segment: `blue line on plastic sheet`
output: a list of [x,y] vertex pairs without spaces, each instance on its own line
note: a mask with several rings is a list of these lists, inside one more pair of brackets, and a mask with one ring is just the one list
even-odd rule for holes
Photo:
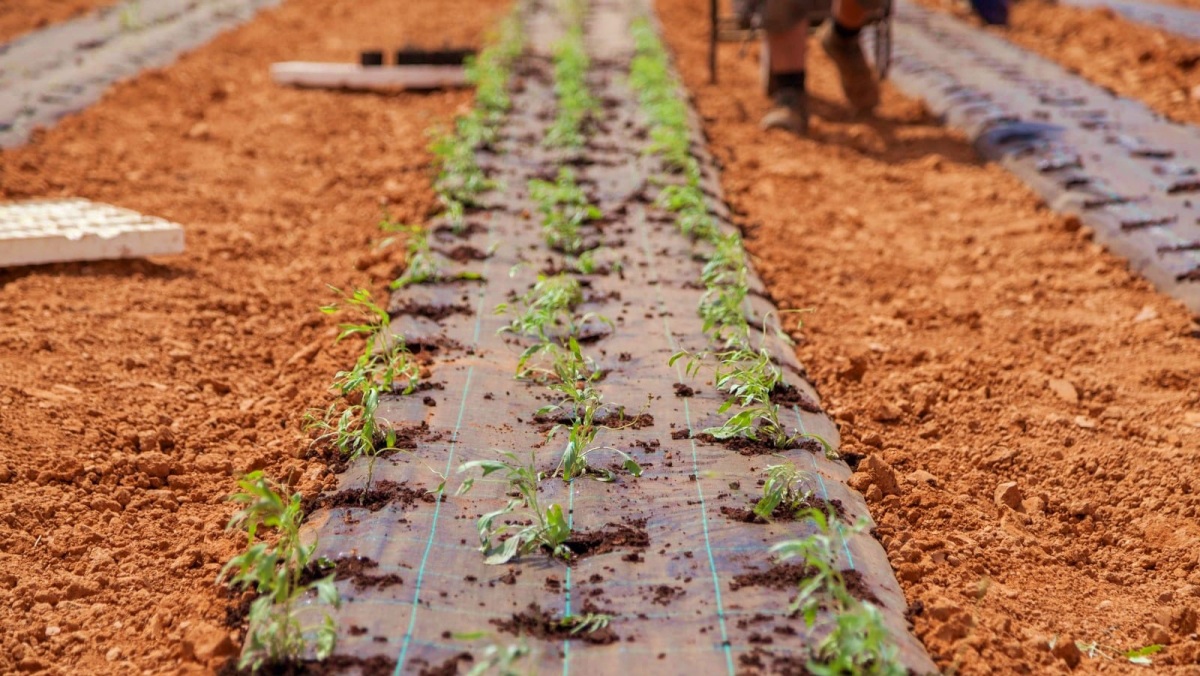
[[[726,621],[726,615],[721,596],[720,582],[710,537],[707,513],[707,507],[699,475],[698,454],[694,437],[690,441],[693,464],[693,470],[698,497],[705,548],[713,581],[715,602],[717,607],[717,616],[728,673],[733,676],[735,670]],[[644,219],[639,219],[639,232],[641,236],[643,252],[648,260],[652,259]],[[679,351],[671,331],[668,316],[663,314],[664,335],[672,352]],[[660,307],[665,305],[662,294],[660,280],[655,268],[652,268],[656,298]],[[688,401],[685,397],[683,401],[685,417],[689,432],[689,437],[693,437],[693,428]],[[684,383],[684,374],[680,365],[676,364],[675,368],[678,383]]]
[[[810,455],[810,459],[812,463],[815,475],[821,488],[822,498],[828,501],[829,496],[827,487],[819,470],[816,460],[815,455]],[[838,531],[840,540],[851,570],[855,570],[855,561],[843,532],[839,528]],[[797,420],[797,427],[801,434],[808,435],[799,407],[793,404],[792,408]]]
[[[408,628],[403,639],[400,653],[393,674],[397,676],[401,673],[415,629],[417,616],[420,608],[419,604],[422,585],[429,556],[436,536],[438,520],[443,502],[440,498],[436,501],[429,534],[417,574]],[[474,370],[474,364],[468,367],[462,393],[458,414],[447,455],[446,465],[442,476],[448,477],[452,468]],[[475,311],[475,322],[472,345],[477,345],[481,329],[483,304],[487,294],[481,290]],[[483,272],[485,277],[491,260],[485,263]]]
[[[435,502],[434,516],[430,528],[430,532],[421,561],[416,580],[409,625],[404,638],[394,674],[399,675],[403,666],[415,627],[417,615],[420,607],[419,602],[422,585],[429,555],[436,535],[438,519],[443,501],[439,500]],[[449,476],[453,461],[460,426],[465,412],[467,397],[474,369],[473,365],[468,368],[455,429],[443,476]]]
[[[726,625],[725,614],[721,594],[720,583],[710,538],[706,504],[699,474],[698,457],[688,401],[685,397],[683,401],[686,422],[688,426],[693,463],[693,473],[696,478],[695,482],[699,501],[706,553],[713,579],[715,598],[723,648],[729,674],[735,673],[731,648]],[[678,382],[683,382],[682,376]]]
[[[669,647],[644,647],[636,645],[621,645],[614,648],[621,655],[644,655],[706,653],[711,651],[711,647],[700,646],[676,648]],[[463,644],[455,644],[419,639],[413,639],[412,643],[417,646],[439,650],[454,652],[461,652],[465,649]],[[808,656],[811,652],[811,647],[804,645],[796,646],[774,645],[771,648],[772,652],[784,654],[803,654]],[[751,645],[734,645],[729,648],[731,652],[743,653],[755,650],[757,646]]]
[[[572,615],[571,602],[571,567],[567,565],[565,575],[565,587],[564,618]],[[568,531],[573,530],[574,488],[574,480],[568,482]],[[563,676],[568,676],[571,656],[569,639],[563,639]]]

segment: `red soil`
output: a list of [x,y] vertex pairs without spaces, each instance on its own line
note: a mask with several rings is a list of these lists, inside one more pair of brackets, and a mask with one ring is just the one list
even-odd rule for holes
[[293,0],[182,58],[178,64],[115,87],[101,102],[20,148],[0,152],[0,199],[73,195],[104,201],[181,222],[187,228],[188,253],[158,260],[59,265],[0,271],[0,435],[5,441],[0,453],[0,672],[48,669],[63,673],[172,672],[212,667],[234,650],[222,622],[227,606],[213,580],[241,542],[224,532],[235,474],[262,467],[312,493],[331,479],[321,463],[302,461],[301,416],[327,400],[325,388],[335,371],[350,363],[351,346],[332,348],[333,323],[316,309],[333,298],[326,285],[383,287],[402,256],[373,250],[382,204],[397,218],[419,222],[433,206],[426,130],[469,104],[467,92],[383,96],[283,89],[270,83],[266,68],[283,59],[354,60],[360,47],[475,43],[507,3],[502,0]]
[[[713,150],[725,164],[724,188],[748,227],[747,243],[770,289],[784,308],[808,308],[798,350],[842,427],[847,452],[867,455],[852,483],[865,493],[911,606],[916,632],[943,668],[961,673],[1065,673],[1078,654],[1064,648],[1076,639],[1123,651],[1159,641],[1170,644],[1155,657],[1156,673],[1197,674],[1200,658],[1196,608],[1200,607],[1200,468],[1193,457],[1200,441],[1200,331],[1179,304],[1161,295],[1096,244],[1075,220],[1055,215],[1001,168],[980,164],[962,138],[938,126],[918,105],[886,87],[877,120],[852,120],[841,99],[831,66],[818,54],[811,65],[813,138],[800,139],[756,128],[767,103],[758,90],[758,63],[734,44],[722,48],[722,86],[707,86],[706,25],[690,0],[658,0],[667,35],[706,124]],[[1129,672],[1128,663],[1085,657],[1075,673]]]
[[93,10],[116,4],[120,0],[5,0],[0,6],[0,45],[28,32],[77,17]]

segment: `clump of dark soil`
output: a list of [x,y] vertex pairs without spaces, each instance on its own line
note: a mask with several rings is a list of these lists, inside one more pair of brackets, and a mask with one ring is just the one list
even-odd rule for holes
[[814,439],[803,437],[797,438],[781,448],[763,439],[751,439],[744,437],[738,437],[722,440],[708,433],[692,434],[693,438],[705,443],[720,445],[746,456],[766,455],[775,454],[787,450],[801,449],[814,453],[824,453],[824,447]]
[[408,301],[389,310],[389,316],[393,318],[403,315],[425,317],[434,321],[439,322],[450,316],[457,315],[469,315],[473,313],[469,305],[450,303],[445,304],[431,303],[420,303],[412,301]]
[[492,255],[470,245],[460,244],[448,250],[438,251],[455,262],[464,263],[471,261],[476,261],[485,260]]
[[654,418],[651,414],[645,413],[641,413],[628,418],[623,408],[616,417],[616,421],[614,421],[613,426],[618,427],[634,429],[641,429],[654,426]]
[[649,546],[649,536],[645,529],[646,519],[638,519],[620,523],[610,523],[600,530],[575,532],[565,543],[572,553],[572,562],[622,549],[643,550]]
[[674,388],[675,396],[685,398],[694,396],[697,391],[693,388],[683,383],[675,383]]
[[[306,660],[297,662],[269,664],[265,665],[256,673],[274,676],[335,676],[352,672],[367,676],[389,676],[395,671],[396,660],[383,655],[378,655],[368,658],[364,658],[335,654],[322,661]],[[237,658],[231,658],[217,673],[221,676],[247,675],[253,673],[249,670],[237,670]]]
[[653,596],[651,599],[651,603],[667,606],[676,598],[686,593],[681,587],[673,587],[665,584],[659,585],[653,588]]
[[441,225],[435,228],[433,233],[436,238],[442,241],[451,241],[456,238],[467,238],[487,232],[487,227],[475,221],[467,221],[464,227],[457,229],[448,225]]
[[474,657],[468,652],[463,652],[449,658],[437,665],[431,665],[422,659],[415,657],[413,661],[414,665],[421,666],[418,676],[456,676],[459,672],[459,663],[466,663],[468,664],[474,661]]
[[222,590],[222,597],[230,602],[225,607],[225,615],[223,621],[224,626],[231,629],[237,629],[245,626],[251,605],[257,596],[254,592],[240,590],[227,586]]
[[373,512],[381,509],[388,504],[397,503],[408,509],[416,507],[418,502],[433,503],[437,501],[437,496],[427,491],[409,488],[404,484],[389,480],[380,480],[374,482],[371,488],[367,491],[357,488],[348,488],[331,495],[322,495],[304,505],[304,511],[309,514],[313,509],[342,507],[363,508]]
[[812,413],[822,413],[821,407],[803,392],[791,384],[780,383],[771,391],[769,396],[772,403],[782,406],[795,406],[804,411]]
[[842,573],[848,591],[857,599],[879,605],[880,601],[870,590],[865,580],[860,572],[856,570],[844,570]]
[[[398,574],[392,573],[380,575],[373,574],[367,571],[378,568],[379,563],[367,557],[347,557],[335,561],[332,568],[334,579],[338,581],[350,580],[357,590],[372,589],[382,589],[403,584],[403,580]],[[311,563],[301,576],[301,583],[306,584],[329,575],[331,569]]]
[[[490,621],[502,631],[516,635],[548,640],[576,640],[595,645],[604,645],[616,642],[621,639],[610,626],[590,632],[572,633],[572,626],[562,624],[562,619],[544,610],[535,602],[530,604],[525,611],[513,614],[510,618]],[[596,610],[589,610],[586,603],[584,612],[600,612]]]
[[807,659],[796,655],[778,655],[760,647],[755,647],[754,649],[739,656],[739,664],[748,670],[742,673],[768,673],[780,676],[812,676],[807,667]]
[[[778,563],[763,571],[757,570],[735,576],[730,587],[735,591],[744,587],[761,587],[780,590],[794,590],[805,580],[813,576],[817,571],[802,563]],[[841,571],[847,589],[855,599],[876,604],[881,603],[869,589],[860,572],[856,570]]]
[[734,576],[730,587],[735,591],[744,587],[763,587],[784,590],[793,590],[804,580],[813,576],[817,572],[803,563],[779,563],[764,571],[756,570]]
[[[797,514],[811,508],[827,514],[831,511],[845,521],[845,508],[839,499],[829,500],[810,495],[801,502],[797,509],[790,509],[784,505],[778,505],[771,515],[771,521],[797,521]],[[764,524],[768,522],[753,512],[754,502],[748,508],[744,508],[724,506],[720,507],[720,512],[731,520],[747,523]]]

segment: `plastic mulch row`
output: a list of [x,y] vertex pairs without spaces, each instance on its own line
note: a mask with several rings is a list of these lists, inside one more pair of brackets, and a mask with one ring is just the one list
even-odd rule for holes
[[[739,517],[759,498],[762,470],[783,460],[773,455],[748,455],[689,436],[723,420],[716,411],[724,399],[704,377],[690,380],[667,360],[680,348],[698,350],[706,347],[696,307],[703,292],[694,244],[678,232],[671,215],[652,205],[660,163],[650,156],[636,97],[624,83],[632,52],[629,21],[647,8],[635,0],[592,2],[586,38],[595,65],[588,79],[605,112],[583,151],[573,153],[544,147],[542,140],[555,109],[549,52],[561,29],[548,7],[535,7],[524,15],[530,48],[515,66],[513,109],[495,153],[481,152],[480,161],[506,188],[487,195],[487,207],[470,215],[463,237],[441,227],[433,235],[435,250],[473,253],[460,268],[481,274],[485,280],[406,288],[392,299],[396,328],[415,349],[432,355],[431,390],[387,399],[379,414],[400,427],[416,449],[376,463],[375,479],[397,482],[401,498],[375,511],[342,507],[313,513],[321,552],[333,558],[366,557],[376,563],[371,576],[398,575],[402,582],[380,586],[338,582],[346,603],[338,613],[340,655],[398,661],[397,672],[414,673],[446,666],[491,644],[506,645],[522,641],[503,627],[533,606],[553,617],[591,612],[612,614],[610,630],[571,638],[527,638],[540,672],[643,673],[652,668],[697,674],[772,671],[803,664],[815,638],[787,611],[798,581],[794,569],[776,569],[767,549],[776,542],[809,534],[814,526],[801,520],[751,524]],[[539,467],[549,472],[557,465],[564,437],[546,441],[548,423],[534,420],[534,412],[550,400],[544,386],[514,379],[515,366],[526,340],[498,332],[509,320],[493,310],[529,289],[538,274],[561,267],[563,258],[546,247],[526,185],[530,178],[552,178],[559,165],[571,166],[605,215],[597,261],[621,267],[606,274],[580,275],[588,299],[584,307],[612,320],[582,347],[606,375],[597,385],[611,408],[642,416],[638,424],[601,432],[597,442],[634,455],[645,469],[640,479],[619,473],[617,482],[542,480],[539,499],[568,509],[580,550],[593,548],[570,564],[533,554],[500,566],[484,565],[475,519],[506,504],[505,485],[480,480],[466,496],[452,495],[462,478],[454,469],[468,460],[496,458],[495,448],[513,451],[524,460],[534,451]],[[878,604],[903,663],[919,674],[935,670],[920,644],[908,632],[904,600],[880,544],[865,532],[841,542],[843,565]],[[844,484],[851,470],[813,444],[780,453],[812,474],[811,487],[819,497],[840,504],[848,521],[868,516],[863,499]],[[815,405],[788,407],[787,423],[837,444],[837,429]],[[819,401],[788,346],[770,338],[768,344],[805,401]],[[716,213],[725,213],[714,164],[704,158],[705,183]],[[773,309],[756,277],[751,316],[758,323]],[[339,488],[362,488],[366,467],[353,465],[341,478]],[[446,498],[419,497],[442,482],[439,473],[449,477]],[[592,460],[603,466],[620,462],[599,452]]]

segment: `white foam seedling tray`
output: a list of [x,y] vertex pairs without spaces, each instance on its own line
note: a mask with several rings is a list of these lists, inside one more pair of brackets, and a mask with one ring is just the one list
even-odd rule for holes
[[125,209],[81,199],[41,200],[0,203],[0,268],[58,262],[129,258],[182,253],[184,249],[184,232],[180,225]]

